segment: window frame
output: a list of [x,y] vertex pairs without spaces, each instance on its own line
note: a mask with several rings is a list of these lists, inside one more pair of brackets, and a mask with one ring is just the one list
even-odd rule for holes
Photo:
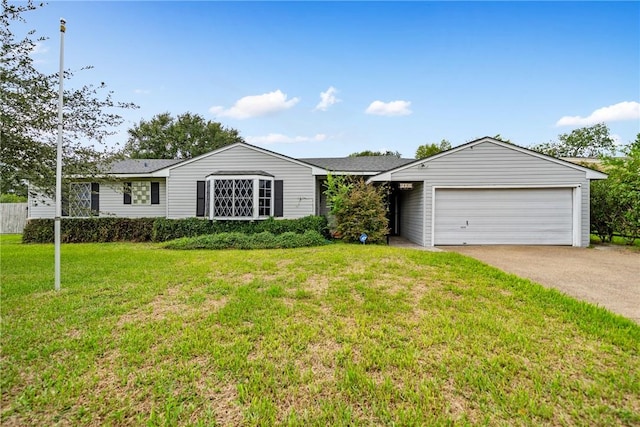
[[[137,181],[132,181],[130,190],[131,200],[131,206],[147,206],[151,205],[151,181],[146,181],[141,180]],[[148,195],[141,201],[140,194],[135,193],[145,193]]]
[[[205,217],[210,220],[258,220],[267,219],[274,216],[275,206],[274,192],[275,186],[275,177],[265,174],[213,174],[206,177],[206,189],[207,207]],[[215,216],[215,209],[217,197],[216,194],[216,181],[234,181],[232,196],[235,196],[235,186],[237,181],[246,181],[248,180],[252,182],[252,192],[251,196],[252,200],[252,216]],[[260,181],[265,181],[269,182],[270,192],[269,196],[260,197]],[[268,200],[268,214],[261,214],[260,203],[261,200]]]
[[[72,218],[89,218],[94,216],[91,208],[92,206],[92,183],[85,181],[78,181],[69,183],[67,207],[67,217]],[[83,194],[88,194],[88,198],[84,197],[86,199],[81,201],[88,206],[79,207],[79,200],[72,201],[71,199],[78,196],[85,195]],[[88,214],[84,215],[71,215],[77,213],[71,211],[76,209],[82,209]],[[86,187],[84,192],[83,190],[81,194],[73,188],[80,186]],[[88,193],[86,190],[88,187]]]
[[[134,180],[132,181],[123,181],[123,205],[141,206],[161,205],[160,194],[160,181],[140,180]],[[138,189],[144,185],[148,191],[148,196],[145,203],[135,202],[138,200],[135,196],[134,191]]]

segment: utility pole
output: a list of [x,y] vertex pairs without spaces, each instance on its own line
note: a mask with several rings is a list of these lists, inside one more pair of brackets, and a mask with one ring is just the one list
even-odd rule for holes
[[55,270],[55,290],[59,291],[61,286],[60,283],[61,276],[60,257],[61,224],[62,208],[62,151],[63,129],[63,74],[64,70],[63,66],[64,56],[64,36],[66,29],[66,22],[62,17],[60,20],[60,56],[58,110],[58,128],[57,151],[56,174],[56,208],[54,224],[55,244],[54,256]]

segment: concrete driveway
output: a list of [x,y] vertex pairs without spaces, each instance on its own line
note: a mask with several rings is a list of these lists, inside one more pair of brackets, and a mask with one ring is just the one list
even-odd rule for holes
[[556,289],[570,296],[602,306],[616,313],[640,323],[640,252],[617,246],[597,246],[593,248],[583,248],[548,246],[457,246],[441,248],[447,251],[453,251],[470,256],[502,270],[531,280],[548,287]]

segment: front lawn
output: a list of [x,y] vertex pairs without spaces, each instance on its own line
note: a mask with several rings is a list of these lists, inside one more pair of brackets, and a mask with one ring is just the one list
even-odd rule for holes
[[640,327],[630,321],[454,253],[434,253],[389,247],[339,244],[313,248],[245,251],[172,251],[153,244],[78,244],[62,246],[62,292],[53,291],[53,245],[22,245],[16,235],[1,239],[2,318],[1,351],[1,425],[324,425],[542,424],[555,425],[638,425],[640,421]]

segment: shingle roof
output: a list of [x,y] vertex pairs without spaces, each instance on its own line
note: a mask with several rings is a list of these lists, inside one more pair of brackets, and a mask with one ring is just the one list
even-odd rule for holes
[[150,173],[181,162],[184,161],[177,159],[125,159],[109,164],[105,172],[111,174],[141,174]]
[[[361,157],[307,158],[295,159],[330,171],[349,172],[382,172],[399,167],[414,161],[414,159],[399,158],[394,156],[365,156]],[[126,159],[112,163],[106,167],[105,173],[114,174],[140,174],[151,173],[179,163],[185,160],[173,159]]]
[[399,158],[395,156],[364,156],[360,157],[321,158],[302,158],[298,160],[332,171],[351,172],[381,172],[405,165],[414,161],[414,159]]

